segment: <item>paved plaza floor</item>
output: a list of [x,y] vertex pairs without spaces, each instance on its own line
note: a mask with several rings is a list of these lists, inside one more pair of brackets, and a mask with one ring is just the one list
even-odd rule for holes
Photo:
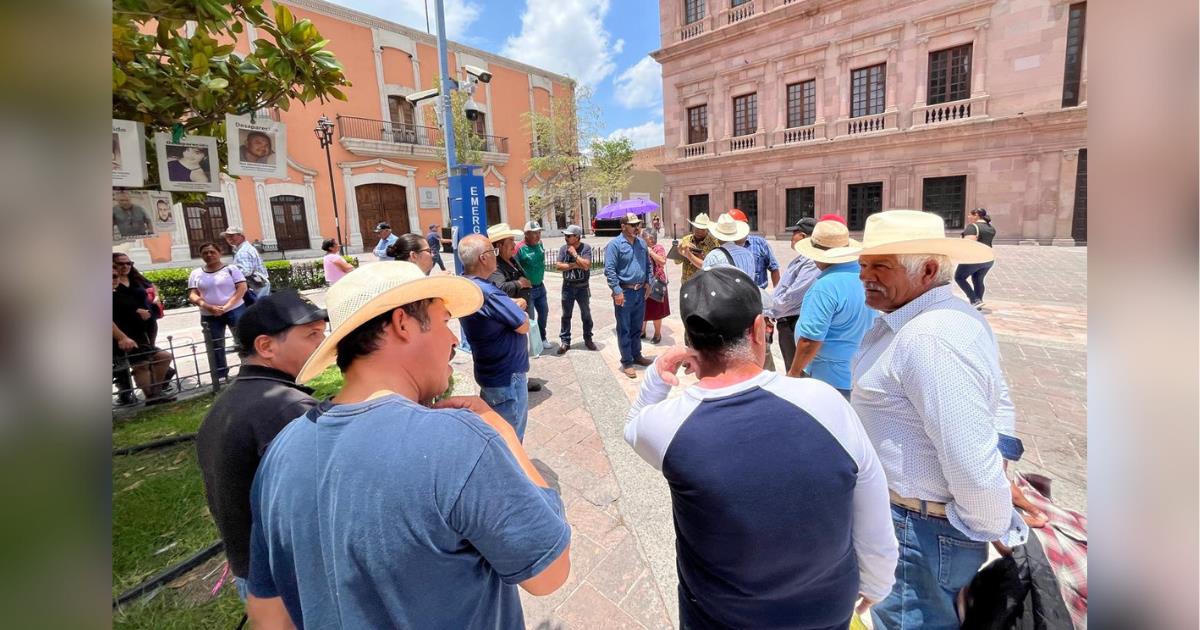
[[[601,272],[592,272],[592,307],[598,353],[584,349],[579,314],[574,317],[573,346],[565,355],[555,356],[552,348],[531,363],[531,378],[541,379],[543,390],[530,395],[530,418],[524,445],[546,477],[561,490],[573,534],[569,583],[550,597],[532,597],[522,593],[529,628],[667,628],[677,625],[675,555],[669,491],[661,475],[641,460],[624,442],[622,432],[626,414],[642,379],[631,380],[620,373],[612,303]],[[1086,359],[1086,249],[1026,246],[997,246],[997,263],[988,277],[985,314],[999,338],[1003,365],[1018,413],[1017,430],[1027,449],[1016,469],[1041,473],[1053,479],[1053,499],[1068,508],[1087,512]],[[654,356],[683,339],[676,303],[680,267],[670,264],[672,315],[664,321],[662,343],[643,346],[646,356]],[[170,333],[178,342],[199,338],[198,316],[194,308],[171,311],[161,325],[160,338]],[[547,337],[558,340],[561,278],[548,272],[546,282],[550,298]],[[474,393],[470,355],[461,352],[453,361],[458,383],[456,394]],[[771,241],[782,267],[795,256],[785,242]],[[325,292],[313,292],[310,297],[323,304]],[[561,246],[561,239],[547,239],[547,248]],[[593,248],[608,241],[590,237]],[[783,362],[775,345],[776,365]]]

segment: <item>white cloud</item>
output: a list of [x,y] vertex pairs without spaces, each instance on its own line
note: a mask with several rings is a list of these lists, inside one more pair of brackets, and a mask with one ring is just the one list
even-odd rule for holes
[[627,69],[614,79],[614,83],[616,90],[614,97],[617,102],[627,108],[632,109],[646,107],[660,107],[662,102],[662,77],[660,64],[652,58],[647,56],[631,67]]
[[618,38],[614,43],[603,23],[609,9],[609,0],[527,0],[522,14],[520,34],[509,36],[499,54],[528,64],[572,77],[584,85],[595,87],[616,69],[612,58],[621,52],[624,42]]
[[[426,19],[425,6],[428,1],[429,12],[428,17],[429,32],[436,35],[436,19],[433,0],[331,0],[338,4],[372,15],[408,26],[422,31],[426,31]],[[445,0],[445,15],[447,35],[450,39],[462,41],[470,27],[479,17],[482,11],[481,4],[468,0]]]
[[635,149],[640,149],[664,144],[664,125],[662,121],[650,121],[633,127],[618,129],[608,135],[608,139],[613,139],[619,137],[624,137],[630,140]]

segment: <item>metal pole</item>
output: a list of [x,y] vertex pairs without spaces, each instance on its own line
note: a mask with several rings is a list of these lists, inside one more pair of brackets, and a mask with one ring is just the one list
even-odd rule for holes
[[456,150],[451,93],[455,85],[451,80],[448,64],[448,47],[445,31],[444,4],[443,0],[435,0],[435,10],[436,16],[440,85],[440,99],[443,118],[447,171],[447,177],[453,176],[456,163]]
[[332,169],[331,155],[329,146],[332,142],[324,142],[327,159],[327,167],[328,167],[335,222],[335,233],[342,256],[348,254],[347,245],[342,239],[340,228],[340,219],[338,209],[334,176]]

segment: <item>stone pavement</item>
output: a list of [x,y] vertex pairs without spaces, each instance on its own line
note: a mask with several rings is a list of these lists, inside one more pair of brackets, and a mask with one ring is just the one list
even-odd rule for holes
[[[660,473],[641,460],[623,441],[623,424],[640,382],[620,375],[612,303],[599,269],[592,276],[592,304],[598,353],[583,349],[580,318],[575,314],[572,349],[560,358],[552,348],[531,363],[531,376],[544,382],[544,390],[531,395],[526,448],[546,477],[560,489],[573,531],[571,575],[565,587],[545,598],[522,595],[528,628],[653,628],[677,626],[675,555],[669,491]],[[1016,469],[1043,473],[1054,479],[1054,497],[1062,506],[1086,512],[1086,408],[1086,249],[1025,246],[997,246],[997,264],[989,275],[985,314],[999,338],[1003,365],[1018,413],[1017,430],[1027,449]],[[195,308],[169,312],[159,335],[199,336]],[[547,335],[554,342],[559,334],[561,280],[557,273],[546,274],[550,306]],[[664,321],[662,344],[643,346],[648,357],[681,340],[682,327],[676,311]],[[470,355],[460,352],[454,360],[458,394],[474,393]],[[783,266],[795,256],[785,242],[770,241]],[[679,266],[670,265],[672,310],[677,309]],[[602,246],[609,239],[589,237],[592,247]],[[315,302],[324,303],[324,291],[310,293]],[[560,246],[562,239],[547,239],[547,248]],[[772,348],[778,365],[782,363],[777,345]]]

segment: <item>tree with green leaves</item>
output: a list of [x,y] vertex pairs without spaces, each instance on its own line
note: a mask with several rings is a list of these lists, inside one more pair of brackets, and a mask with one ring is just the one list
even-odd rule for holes
[[601,125],[599,109],[592,100],[588,87],[578,87],[571,98],[553,101],[550,113],[531,112],[524,115],[533,143],[533,154],[527,165],[528,171],[540,175],[543,181],[537,185],[530,199],[530,212],[535,215],[547,206],[564,211],[569,208],[577,208],[579,217],[584,216],[584,204],[590,185],[585,174],[589,161],[580,148],[589,139],[597,137]]
[[[474,122],[467,119],[465,105],[470,96],[461,90],[452,90],[451,95],[451,101],[455,139],[455,156],[456,164],[466,164],[482,166],[482,153],[486,148],[486,139],[476,131]],[[434,104],[426,106],[426,120],[441,120],[436,99]],[[444,165],[432,170],[432,174],[436,177],[441,177],[446,171]],[[441,125],[443,133],[438,136],[437,146],[445,148],[444,125]],[[440,89],[440,80],[435,82],[435,88]]]
[[594,139],[590,146],[591,154],[584,178],[591,192],[606,200],[616,193],[625,189],[629,184],[634,156],[634,151],[631,141],[623,136],[612,139]]
[[[347,100],[340,88],[350,85],[340,64],[310,19],[297,20],[286,6],[275,3],[273,20],[263,8],[263,0],[113,0],[112,27],[112,66],[113,118],[144,122],[150,138],[155,131],[169,131],[180,125],[183,132],[218,137],[222,168],[227,164],[223,122],[226,114],[250,114],[272,106],[287,112],[292,102]],[[256,35],[250,53],[244,56],[235,51],[234,41],[244,37],[251,26]],[[156,177],[157,169],[151,168],[151,180]],[[154,151],[146,151],[153,161]]]

